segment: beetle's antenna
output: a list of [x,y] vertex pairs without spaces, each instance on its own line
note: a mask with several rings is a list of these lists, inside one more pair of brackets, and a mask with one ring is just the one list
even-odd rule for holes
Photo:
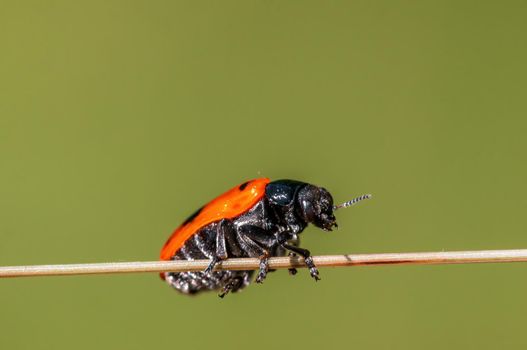
[[373,196],[370,194],[367,194],[360,196],[349,201],[343,203],[339,205],[333,206],[333,210],[336,210],[341,208],[345,208],[353,205],[361,201],[367,199],[369,199]]

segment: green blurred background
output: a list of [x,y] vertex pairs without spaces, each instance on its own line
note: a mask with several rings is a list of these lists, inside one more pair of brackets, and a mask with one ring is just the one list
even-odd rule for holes
[[[292,178],[326,186],[339,202],[370,191],[375,199],[337,214],[341,230],[329,234],[310,228],[303,233],[303,245],[320,254],[526,248],[527,46],[527,4],[523,1],[490,2],[468,1],[195,1],[0,1],[0,265],[155,260],[169,233],[198,206],[231,187],[253,177]],[[221,300],[213,293],[191,298],[175,293],[154,274],[71,277],[49,277],[0,280],[0,349],[103,349],[266,348],[465,349],[526,348],[524,322],[527,309],[527,264],[369,267],[321,269],[322,282],[315,284],[304,271],[293,278],[283,271],[271,274],[266,282]]]

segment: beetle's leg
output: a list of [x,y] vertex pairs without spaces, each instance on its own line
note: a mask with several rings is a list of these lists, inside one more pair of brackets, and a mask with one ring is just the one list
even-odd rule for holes
[[243,241],[244,245],[255,253],[254,256],[258,256],[260,260],[258,274],[256,278],[256,283],[263,283],[263,280],[266,278],[269,267],[268,263],[269,253],[266,249],[262,248],[259,244],[247,236],[240,237]]
[[207,273],[209,273],[213,271],[214,267],[218,264],[219,260],[215,255],[211,260],[209,264],[205,270],[202,272]]
[[[287,252],[287,249],[286,249],[280,245],[281,243],[285,241],[285,238],[281,239],[279,238],[278,242],[279,246],[277,247],[276,248],[276,256],[288,256],[289,258],[293,258],[297,256],[297,254],[292,252]],[[298,269],[294,268],[288,268],[289,275],[296,275]],[[298,243],[298,239],[294,240],[288,240],[287,242],[291,245],[298,246],[297,241]],[[275,270],[271,270],[269,271],[273,271]]]
[[268,259],[270,255],[269,251],[263,246],[271,246],[272,244],[273,237],[262,233],[266,232],[261,228],[254,226],[241,226],[237,232],[238,241],[243,248],[248,251],[250,256],[256,256],[260,258],[259,271],[256,280],[257,283],[262,283],[266,276],[269,268],[268,263]]
[[251,225],[246,225],[238,228],[238,238],[243,238],[247,237],[261,249],[262,248],[269,249],[275,245],[276,245],[276,238],[271,234],[267,231],[260,227]]
[[[288,244],[298,247],[300,243],[300,241],[298,235],[294,234],[292,239],[287,240]],[[298,272],[296,268],[290,268],[288,269],[289,275],[293,276],[297,274],[297,272]],[[289,257],[292,258],[297,256],[297,254],[291,251],[288,254]],[[282,249],[286,249],[284,248],[282,247]]]
[[225,238],[228,230],[232,229],[227,219],[223,219],[217,224],[216,235],[216,246],[214,255],[211,260],[210,264],[208,266],[204,271],[205,273],[209,273],[213,271],[214,267],[221,261],[227,259],[228,255],[227,254],[226,242]]
[[[296,275],[298,271],[297,270],[296,268],[289,268],[288,271],[291,276],[292,276]],[[292,252],[289,252],[288,256],[291,258],[292,257],[296,257],[296,253]]]
[[267,275],[269,268],[268,257],[269,259],[269,254],[265,254],[260,257],[259,271],[256,279],[256,283],[263,283],[263,282]]
[[290,251],[298,254],[303,257],[306,264],[310,271],[311,277],[313,277],[316,281],[320,280],[318,269],[316,267],[310,254],[309,250],[294,246],[286,243],[282,243],[281,246]]
[[221,288],[221,292],[217,295],[221,298],[222,298],[232,290],[236,291],[243,283],[243,279],[241,277],[237,276],[232,278]]
[[222,287],[220,292],[218,295],[218,297],[222,298],[230,292],[234,287],[234,283],[232,280],[230,281]]
[[223,232],[224,230],[225,241],[226,243],[227,255],[231,257],[242,257],[243,253],[241,248],[236,237],[237,233],[231,220],[230,222],[229,220],[228,225],[226,223]]

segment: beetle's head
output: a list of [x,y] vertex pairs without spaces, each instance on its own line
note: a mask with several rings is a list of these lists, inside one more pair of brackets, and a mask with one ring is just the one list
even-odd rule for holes
[[297,195],[297,200],[299,207],[299,211],[301,216],[307,223],[311,223],[320,228],[326,231],[331,231],[333,227],[337,227],[336,219],[333,213],[334,208],[333,203],[333,199],[330,193],[324,188],[308,184],[300,190]]

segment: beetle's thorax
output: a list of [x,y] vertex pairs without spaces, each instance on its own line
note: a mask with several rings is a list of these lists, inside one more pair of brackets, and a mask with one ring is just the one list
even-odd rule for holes
[[291,180],[277,180],[266,185],[265,196],[276,214],[277,219],[294,231],[300,232],[310,223],[327,231],[331,231],[332,227],[336,226],[335,218],[333,214],[333,200],[331,194],[324,188],[302,182]]
[[275,226],[276,233],[288,232],[292,235],[298,234],[304,230],[308,224],[299,214],[296,205],[292,205],[284,206],[278,205],[268,202],[268,204],[271,213],[270,217],[271,225]]

